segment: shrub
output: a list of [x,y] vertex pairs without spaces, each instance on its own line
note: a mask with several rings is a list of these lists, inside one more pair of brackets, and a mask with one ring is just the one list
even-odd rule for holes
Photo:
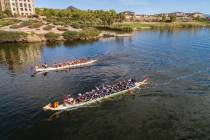
[[167,17],[165,16],[166,15],[162,16],[162,22],[166,22],[167,21]]
[[1,19],[0,22],[0,27],[11,25],[18,22],[18,20],[12,19]]
[[64,26],[66,24],[63,22],[54,22],[55,25],[59,25]]
[[66,40],[76,40],[80,38],[79,32],[73,31],[66,31],[63,35]]
[[17,24],[10,26],[11,29],[17,29],[21,27]]
[[34,23],[34,21],[32,20],[26,20],[28,21],[23,21],[19,24],[21,28],[22,27],[25,27],[30,25]]
[[103,30],[110,30],[122,32],[132,32],[133,30],[133,28],[129,26],[123,25],[114,25],[112,26],[97,26],[98,29]]
[[53,27],[54,29],[54,26],[48,25],[44,27],[43,30],[52,30]]
[[62,31],[68,31],[68,29],[64,27],[57,27],[57,30]]
[[80,33],[79,31],[80,37],[81,39],[86,38],[93,38],[98,36],[100,32],[97,30],[93,28],[85,28],[87,29],[83,29]]
[[60,36],[60,34],[52,33],[54,32],[50,32],[45,35],[45,36],[48,42],[56,42],[57,40]]
[[15,29],[16,29],[28,26],[34,23],[34,21],[32,20],[28,20],[26,21],[22,21],[21,23],[10,26],[10,28]]
[[41,22],[35,22],[37,23],[33,23],[27,27],[31,28],[39,28],[44,24]]
[[81,27],[79,24],[71,24],[72,27],[78,29]]
[[170,16],[170,22],[176,22],[176,16],[172,16],[171,18]]
[[20,39],[25,37],[28,35],[26,33],[20,32],[16,32],[4,31],[0,31],[0,42],[17,42],[17,40],[21,40]]
[[98,36],[100,32],[97,30],[93,28],[86,28],[79,32],[73,31],[66,31],[63,35],[66,40],[81,40],[88,39],[92,39]]
[[79,29],[86,27],[84,25],[78,22],[76,22],[74,23],[69,24],[74,28]]
[[134,30],[130,27],[121,27],[117,30],[124,32],[132,32]]

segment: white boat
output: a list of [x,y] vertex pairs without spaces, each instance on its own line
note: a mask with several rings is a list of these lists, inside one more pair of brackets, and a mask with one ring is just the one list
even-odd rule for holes
[[90,65],[96,62],[98,60],[90,60],[84,63],[74,64],[72,65],[68,65],[60,67],[55,67],[41,68],[36,67],[35,70],[36,72],[40,72],[55,71],[65,69],[74,68],[81,67],[85,66]]
[[124,94],[130,91],[143,87],[148,84],[148,79],[144,80],[145,81],[135,83],[135,86],[129,89],[118,92],[102,97],[95,99],[89,101],[76,104],[72,105],[68,104],[64,104],[58,105],[59,106],[55,108],[50,105],[52,104],[49,104],[43,107],[43,110],[46,111],[50,110],[51,111],[59,111],[70,110],[79,108],[93,104],[109,98],[119,95]]

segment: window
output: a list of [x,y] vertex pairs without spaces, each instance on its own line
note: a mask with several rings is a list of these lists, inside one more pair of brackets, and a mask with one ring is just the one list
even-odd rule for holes
[[16,11],[15,7],[14,9],[13,7],[13,11]]
[[23,11],[23,8],[20,8],[21,11]]
[[31,8],[31,6],[32,5],[28,4],[28,7]]
[[24,4],[20,3],[20,7],[23,7],[23,5]]
[[26,9],[25,7],[25,11],[28,11],[27,7]]

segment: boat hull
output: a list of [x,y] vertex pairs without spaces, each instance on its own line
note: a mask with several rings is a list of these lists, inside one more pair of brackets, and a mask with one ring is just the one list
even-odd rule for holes
[[47,105],[43,107],[43,110],[47,111],[48,110],[55,111],[70,110],[79,108],[90,105],[95,103],[100,102],[103,100],[119,95],[124,94],[135,89],[140,88],[141,88],[140,86],[146,83],[145,82],[144,80],[143,82],[135,83],[135,87],[125,90],[111,94],[100,98],[96,99],[86,102],[80,103],[81,104],[69,105],[60,105],[56,108],[51,107],[50,104]]
[[96,62],[98,60],[93,60],[89,61],[85,63],[80,64],[70,65],[62,67],[55,67],[43,68],[39,68],[35,69],[36,72],[40,72],[55,71],[65,69],[67,69],[81,67],[85,66],[90,65]]

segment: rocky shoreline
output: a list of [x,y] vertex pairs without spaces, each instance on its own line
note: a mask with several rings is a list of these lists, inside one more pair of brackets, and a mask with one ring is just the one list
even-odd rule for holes
[[[114,37],[125,37],[132,36],[132,34],[118,34],[114,32],[104,32],[106,31],[102,32],[97,36],[85,37],[78,38],[76,39],[65,39],[64,35],[62,34],[55,34],[58,36],[53,38],[55,39],[51,40],[47,38],[46,34],[37,34],[33,32],[29,33],[25,33],[17,32],[15,32],[23,35],[20,35],[11,39],[12,38],[7,38],[1,39],[0,37],[0,43],[27,43],[44,42],[52,42],[69,41],[74,41],[78,40],[85,41],[96,40],[101,38]],[[7,32],[9,35],[9,33],[14,34],[14,32]]]

